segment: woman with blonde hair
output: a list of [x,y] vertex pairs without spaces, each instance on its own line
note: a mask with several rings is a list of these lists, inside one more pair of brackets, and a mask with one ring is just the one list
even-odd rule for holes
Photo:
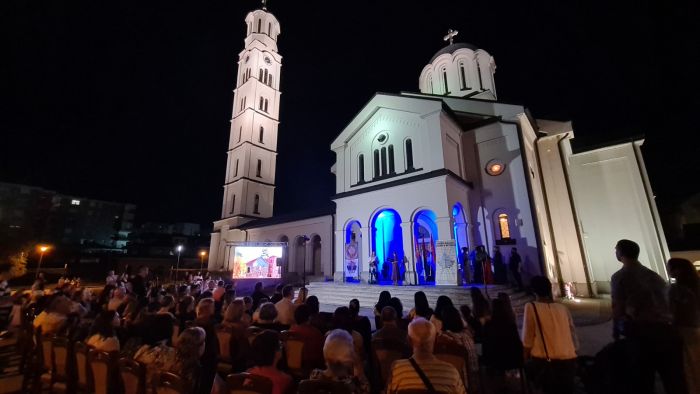
[[304,304],[305,303],[308,296],[308,289],[305,287],[301,287],[298,292],[297,297],[294,301],[293,303],[296,305]]
[[309,379],[314,380],[328,380],[340,382],[346,385],[352,394],[368,394],[370,391],[369,383],[364,374],[360,358],[356,355],[352,337],[346,330],[340,329],[334,329],[327,336],[324,344],[323,351],[324,359],[327,367],[325,370],[317,369],[313,370]]
[[198,379],[200,366],[199,359],[204,352],[205,347],[206,333],[201,327],[190,327],[183,331],[178,337],[174,364],[170,367],[170,372],[175,373],[191,384],[192,392],[194,393],[198,392]]

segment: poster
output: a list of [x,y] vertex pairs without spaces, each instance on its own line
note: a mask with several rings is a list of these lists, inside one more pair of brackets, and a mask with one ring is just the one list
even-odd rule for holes
[[456,240],[438,240],[435,242],[436,256],[436,285],[458,285],[458,268],[456,252]]
[[344,263],[345,277],[352,279],[358,279],[359,263],[359,255],[358,246],[356,242],[351,242],[345,245]]

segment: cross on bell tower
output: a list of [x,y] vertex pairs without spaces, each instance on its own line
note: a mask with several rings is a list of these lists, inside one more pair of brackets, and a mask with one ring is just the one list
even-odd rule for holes
[[261,0],[262,4],[262,10],[266,10],[265,11],[267,10],[266,4],[267,6],[267,0]]
[[[457,30],[449,29],[447,35],[445,35],[443,39],[444,41],[448,41],[449,39],[449,44],[452,45],[453,43],[454,37],[458,35],[459,33]],[[262,0],[264,1],[266,0]]]

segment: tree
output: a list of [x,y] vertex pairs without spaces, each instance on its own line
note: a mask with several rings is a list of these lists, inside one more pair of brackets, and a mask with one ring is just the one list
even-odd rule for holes
[[0,254],[0,280],[7,280],[25,275],[27,271],[27,263],[29,252],[31,248],[25,247],[18,250],[4,250]]

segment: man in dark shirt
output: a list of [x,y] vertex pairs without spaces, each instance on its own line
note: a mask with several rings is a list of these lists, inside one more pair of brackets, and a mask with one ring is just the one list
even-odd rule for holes
[[624,344],[626,361],[624,371],[626,381],[633,393],[654,393],[655,372],[659,373],[667,393],[687,393],[683,371],[682,346],[679,338],[671,327],[671,315],[667,298],[667,282],[657,274],[641,264],[638,260],[640,249],[639,245],[632,241],[624,239],[618,242],[615,248],[617,260],[624,266],[611,276],[611,291],[613,315],[613,338],[618,341],[623,335],[626,340]]
[[135,294],[137,299],[141,305],[146,305],[148,301],[147,298],[147,283],[146,281],[148,276],[149,270],[147,266],[140,266],[137,274],[130,280],[132,288],[132,292]]
[[257,282],[254,287],[254,291],[251,296],[253,302],[252,311],[256,311],[258,307],[262,298],[266,298],[268,297],[263,291],[263,283],[261,282]]
[[511,248],[511,253],[509,257],[509,262],[508,267],[511,274],[516,283],[519,290],[523,290],[523,285],[522,281],[521,270],[522,258],[518,253],[516,247]]
[[372,336],[372,340],[378,339],[391,341],[399,343],[404,346],[406,351],[410,350],[407,337],[407,332],[401,329],[397,325],[397,314],[394,308],[390,306],[386,306],[382,309],[381,314],[382,328],[376,331]]

